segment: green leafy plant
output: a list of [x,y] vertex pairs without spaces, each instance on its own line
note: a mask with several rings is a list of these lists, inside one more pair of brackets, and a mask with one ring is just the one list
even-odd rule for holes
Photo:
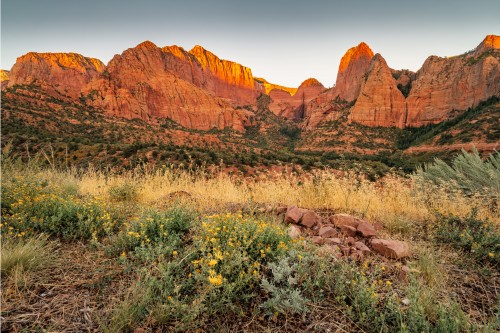
[[487,160],[482,160],[476,148],[470,154],[464,150],[454,159],[450,165],[437,158],[433,163],[426,164],[422,167],[418,168],[415,175],[417,180],[422,180],[431,182],[437,185],[442,185],[454,187],[468,195],[478,195],[493,200],[497,202],[500,197],[500,152],[492,153]]
[[491,222],[477,218],[475,211],[472,211],[469,216],[462,218],[451,215],[447,216],[439,215],[437,219],[436,232],[436,240],[441,242],[448,243],[456,248],[468,253],[474,257],[478,262],[489,262],[500,267],[500,234],[497,228]]

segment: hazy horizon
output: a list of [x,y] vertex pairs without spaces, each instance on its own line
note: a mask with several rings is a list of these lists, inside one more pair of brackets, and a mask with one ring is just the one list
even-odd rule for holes
[[98,58],[106,64],[115,55],[148,39],[159,46],[178,45],[188,50],[195,45],[201,45],[221,58],[237,62],[252,69],[253,75],[278,84],[295,87],[309,77],[314,77],[328,87],[334,84],[340,59],[347,50],[362,41],[366,42],[374,52],[382,54],[391,68],[418,70],[429,55],[448,56],[460,54],[474,48],[489,34],[500,34],[500,21],[497,16],[500,11],[500,1],[482,0],[473,3],[439,2],[426,0],[416,3],[404,3],[390,0],[383,3],[374,3],[367,1],[315,1],[308,3],[283,0],[243,2],[224,0],[209,2],[186,0],[181,3],[155,0],[151,1],[133,2],[111,0],[103,3],[95,0],[74,3],[58,0],[40,2],[27,0],[4,0],[1,4],[1,68],[10,70],[17,57],[30,52],[76,52],[88,57]]

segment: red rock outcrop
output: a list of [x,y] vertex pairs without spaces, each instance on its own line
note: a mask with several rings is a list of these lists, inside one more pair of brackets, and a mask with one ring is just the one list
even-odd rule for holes
[[92,82],[84,89],[84,95],[96,93],[95,99],[87,102],[105,110],[110,114],[130,118],[140,118],[147,121],[151,121],[155,118],[169,118],[188,128],[207,130],[214,128],[220,129],[230,127],[238,131],[244,131],[244,127],[247,122],[248,112],[243,110],[234,110],[228,101],[214,96],[209,91],[199,88],[205,84],[203,69],[198,63],[197,59],[178,47],[173,47],[161,49],[151,42],[146,41],[133,48],[127,50],[113,58],[106,67],[106,71],[99,79]]
[[217,96],[227,98],[242,104],[255,104],[255,100],[258,94],[255,88],[255,82],[252,74],[251,69],[234,62],[220,59],[212,53],[197,45],[189,51],[198,61],[203,69],[208,75],[205,76],[206,80],[202,84],[202,88],[212,92]]
[[35,81],[39,81],[54,87],[59,87],[61,92],[75,99],[79,97],[82,88],[87,84],[99,76],[104,70],[104,65],[99,59],[90,58],[74,53],[40,53],[30,52],[23,56],[19,57],[10,72],[9,86],[16,84],[30,84]]
[[262,86],[262,92],[269,95],[272,90],[280,90],[289,93],[290,95],[294,95],[297,91],[298,88],[292,88],[279,85],[268,82],[266,79],[260,78],[255,77],[254,79]]
[[270,96],[272,101],[269,105],[270,110],[277,115],[284,117],[288,119],[297,120],[303,119],[306,111],[306,106],[309,101],[316,97],[325,90],[325,87],[317,80],[313,78],[309,78],[302,83],[298,88],[295,94],[291,95],[287,92],[275,89],[270,92]]
[[339,67],[335,87],[310,100],[306,106],[305,111],[305,116],[306,120],[303,127],[307,130],[312,130],[318,126],[322,121],[328,121],[337,120],[341,116],[340,111],[346,108],[348,104],[347,102],[351,102],[357,99],[360,91],[364,76],[370,65],[371,60],[374,56],[373,52],[366,43],[362,42],[356,46],[349,49],[342,58]]
[[373,52],[367,44],[362,42],[355,47],[349,49],[344,55],[341,60],[338,71],[336,82],[336,93],[342,100],[351,101],[357,99],[360,91],[363,76],[367,71],[371,60],[374,55]]
[[384,59],[380,54],[376,54],[373,58],[366,74],[366,79],[362,80],[361,90],[356,102],[352,108],[349,117],[350,120],[368,126],[401,127],[405,127],[406,107],[405,97],[397,87],[396,81],[392,75],[391,71]]
[[448,58],[432,56],[427,59],[422,67],[417,73],[417,77],[412,86],[408,99],[408,113],[407,126],[420,126],[432,123],[437,123],[452,117],[452,110],[464,110],[478,105],[478,103],[492,96],[500,96],[500,36],[487,36],[483,42],[471,53]]

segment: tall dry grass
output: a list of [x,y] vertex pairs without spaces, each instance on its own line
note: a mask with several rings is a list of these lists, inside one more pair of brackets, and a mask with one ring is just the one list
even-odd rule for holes
[[138,193],[134,193],[135,200],[142,205],[163,205],[169,202],[169,194],[180,191],[186,191],[191,196],[182,196],[178,199],[188,201],[201,211],[225,210],[230,204],[236,204],[249,206],[272,205],[295,205],[312,209],[326,209],[355,214],[370,220],[379,222],[396,231],[403,231],[415,224],[433,220],[436,212],[465,216],[474,208],[478,209],[478,218],[487,218],[499,225],[498,203],[492,207],[480,197],[469,197],[459,192],[453,192],[444,187],[428,184],[424,186],[416,186],[415,179],[392,175],[386,176],[376,182],[370,182],[361,175],[353,172],[340,173],[329,170],[318,170],[306,175],[298,175],[290,171],[263,174],[255,178],[244,178],[221,172],[210,172],[204,169],[194,170],[184,170],[166,167],[154,170],[142,168],[120,174],[102,171],[92,168],[82,171],[71,169],[62,171],[54,169],[34,168],[16,168],[4,169],[4,178],[19,173],[30,173],[37,178],[45,179],[70,191],[77,191],[82,194],[98,195],[110,199],[110,188],[130,185]]

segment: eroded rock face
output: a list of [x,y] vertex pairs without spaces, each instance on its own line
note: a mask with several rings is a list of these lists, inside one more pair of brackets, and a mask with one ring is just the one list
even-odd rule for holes
[[362,80],[361,90],[356,102],[352,108],[349,118],[352,121],[368,126],[399,127],[401,128],[405,126],[406,116],[406,102],[405,98],[399,89],[389,67],[381,55],[377,54],[373,58],[366,74],[366,79]]
[[438,123],[454,116],[452,110],[464,110],[478,105],[478,103],[492,96],[500,96],[500,36],[489,36],[471,53],[455,57],[445,58],[432,56],[427,59],[422,67],[417,73],[417,77],[413,84],[407,100],[408,104],[408,113],[407,126],[421,126],[432,123]]
[[100,60],[86,57],[75,53],[40,53],[30,52],[18,58],[9,74],[9,87],[18,84],[30,84],[36,81],[42,82],[60,89],[62,93],[75,99],[79,97],[82,88],[87,84],[98,77],[104,70],[105,66]]
[[306,107],[308,102],[316,97],[326,89],[318,80],[311,78],[304,81],[298,88],[295,94],[293,95],[283,90],[275,89],[270,92],[270,96],[272,101],[269,105],[269,109],[275,114],[288,119],[297,120],[303,119],[306,113]]
[[373,52],[367,44],[362,42],[355,47],[349,49],[344,55],[341,60],[338,71],[336,83],[336,94],[342,99],[350,102],[358,98],[360,90],[363,76],[367,71],[370,65],[371,60],[374,55]]
[[269,95],[271,91],[276,90],[278,90],[286,92],[290,95],[294,95],[297,91],[298,88],[291,88],[268,82],[266,79],[262,78],[254,78],[256,82],[257,81],[261,88],[260,90],[264,93]]
[[[229,127],[239,131],[244,131],[244,127],[247,122],[248,111],[235,110],[229,101],[216,97],[208,89],[201,89],[210,80],[205,80],[205,69],[198,62],[197,58],[184,50],[174,46],[161,49],[150,42],[143,42],[134,48],[124,51],[121,55],[117,55],[111,60],[106,68],[106,73],[86,86],[84,90],[84,95],[96,92],[96,96],[90,103],[105,110],[110,114],[130,118],[140,118],[146,121],[150,121],[154,118],[170,118],[185,127],[206,130],[213,128],[221,129]],[[220,88],[222,84],[218,81],[209,87],[215,90]]]
[[246,67],[234,62],[220,59],[212,53],[197,45],[188,52],[197,59],[206,75],[202,87],[207,90],[213,92],[216,96],[230,99],[242,104],[254,104],[258,93],[255,88],[255,82],[250,68]]

